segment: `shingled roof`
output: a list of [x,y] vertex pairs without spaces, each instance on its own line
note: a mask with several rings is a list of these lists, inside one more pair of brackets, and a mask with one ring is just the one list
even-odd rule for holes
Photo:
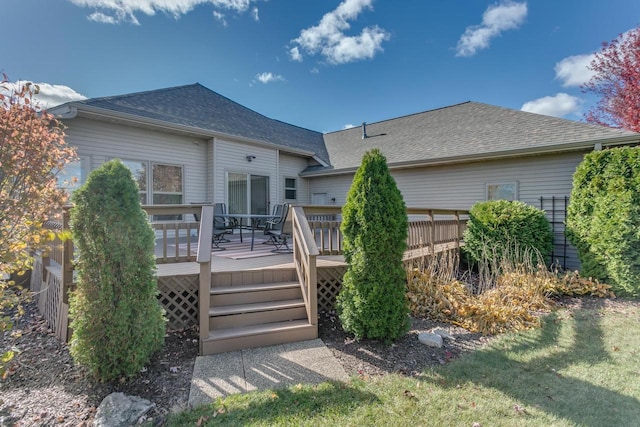
[[[366,125],[367,138],[362,139],[362,128],[358,127],[325,134],[324,139],[333,170],[348,169],[359,167],[364,152],[378,147],[385,155],[390,166],[424,162],[450,161],[514,154],[549,149],[558,146],[558,150],[568,149],[581,143],[590,144],[628,138],[640,143],[640,134],[627,131],[599,126],[473,102],[467,102],[451,106],[373,123]],[[306,170],[309,173],[327,171],[327,168],[318,167]]]
[[89,99],[70,103],[81,108],[85,106],[102,109],[146,119],[158,120],[166,123],[190,127],[216,133],[231,135],[313,153],[323,161],[328,163],[328,155],[324,145],[322,133],[309,130],[266,117],[227,98],[197,83],[189,85],[116,96]]

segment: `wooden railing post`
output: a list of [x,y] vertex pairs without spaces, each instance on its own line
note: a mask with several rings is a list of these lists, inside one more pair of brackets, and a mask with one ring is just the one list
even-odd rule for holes
[[455,214],[454,214],[456,222],[457,231],[456,240],[455,239],[456,245],[456,250],[460,250],[460,241],[462,236],[460,219],[460,215],[459,211],[455,211]]
[[[73,280],[74,268],[73,264],[74,250],[73,240],[69,234],[63,242],[62,261],[62,296],[64,304],[69,304],[69,293],[72,289],[73,285]],[[68,233],[70,230],[70,206],[65,206],[63,209],[62,224],[62,232]]]
[[429,243],[431,252],[431,256],[435,254],[435,242],[436,238],[435,221],[433,210],[428,210],[427,214],[430,220],[430,236]]
[[203,355],[203,344],[205,339],[209,337],[209,320],[210,298],[212,272],[211,269],[211,245],[213,229],[213,205],[204,205],[201,210],[201,217],[198,238],[198,251],[196,260],[199,264],[199,339],[199,352]]

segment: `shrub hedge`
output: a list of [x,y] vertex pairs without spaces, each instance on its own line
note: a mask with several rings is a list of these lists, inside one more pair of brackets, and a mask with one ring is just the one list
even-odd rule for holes
[[574,174],[572,194],[567,214],[567,236],[578,251],[583,275],[592,277],[610,284],[618,295],[640,296],[640,148],[615,148],[588,153]]
[[[471,209],[467,228],[464,233],[464,251],[470,263],[487,262],[486,257],[494,257],[499,260],[506,254],[513,254],[520,257],[524,254],[531,259],[523,260],[536,266],[539,255],[548,262],[553,248],[553,236],[550,224],[543,211],[520,201],[493,200],[476,203]],[[519,250],[512,250],[516,245]]]
[[135,375],[163,345],[165,326],[162,310],[158,302],[154,252],[155,236],[147,217],[140,205],[137,185],[128,169],[117,159],[106,163],[90,175],[85,184],[73,194],[74,207],[71,211],[71,225],[74,241],[78,252],[77,271],[77,287],[70,300],[73,335],[70,346],[71,354],[77,362],[86,366],[99,380],[106,381]]
[[364,154],[361,166],[356,173],[342,211],[343,254],[348,265],[336,306],[343,328],[359,338],[369,338],[390,341],[404,335],[409,328],[408,305],[405,294],[406,276],[402,261],[406,245],[408,220],[402,195],[388,169],[385,157],[377,148]]

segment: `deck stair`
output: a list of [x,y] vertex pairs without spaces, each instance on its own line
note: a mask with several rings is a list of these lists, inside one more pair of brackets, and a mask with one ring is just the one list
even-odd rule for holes
[[285,282],[247,284],[227,286],[212,286],[209,301],[209,337],[202,342],[202,354],[213,354],[253,347],[272,345],[317,338],[317,325],[312,325],[308,318],[299,281],[283,281]]

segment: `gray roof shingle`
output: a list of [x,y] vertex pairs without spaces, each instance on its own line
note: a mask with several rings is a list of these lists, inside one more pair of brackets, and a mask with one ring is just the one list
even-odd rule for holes
[[168,123],[192,127],[208,131],[242,137],[314,153],[323,161],[328,162],[328,155],[324,145],[322,133],[309,130],[266,117],[227,98],[197,83],[189,85],[109,97],[96,98],[73,102],[76,105],[80,104],[149,119],[160,120]]
[[362,140],[362,128],[358,127],[325,134],[324,141],[334,170],[358,167],[365,151],[378,148],[386,155],[389,165],[414,162],[461,158],[470,156],[495,155],[529,149],[540,149],[557,145],[603,140],[627,136],[640,138],[640,134],[623,130],[604,127],[474,102],[467,102],[451,106],[373,123],[366,125],[367,138]]

